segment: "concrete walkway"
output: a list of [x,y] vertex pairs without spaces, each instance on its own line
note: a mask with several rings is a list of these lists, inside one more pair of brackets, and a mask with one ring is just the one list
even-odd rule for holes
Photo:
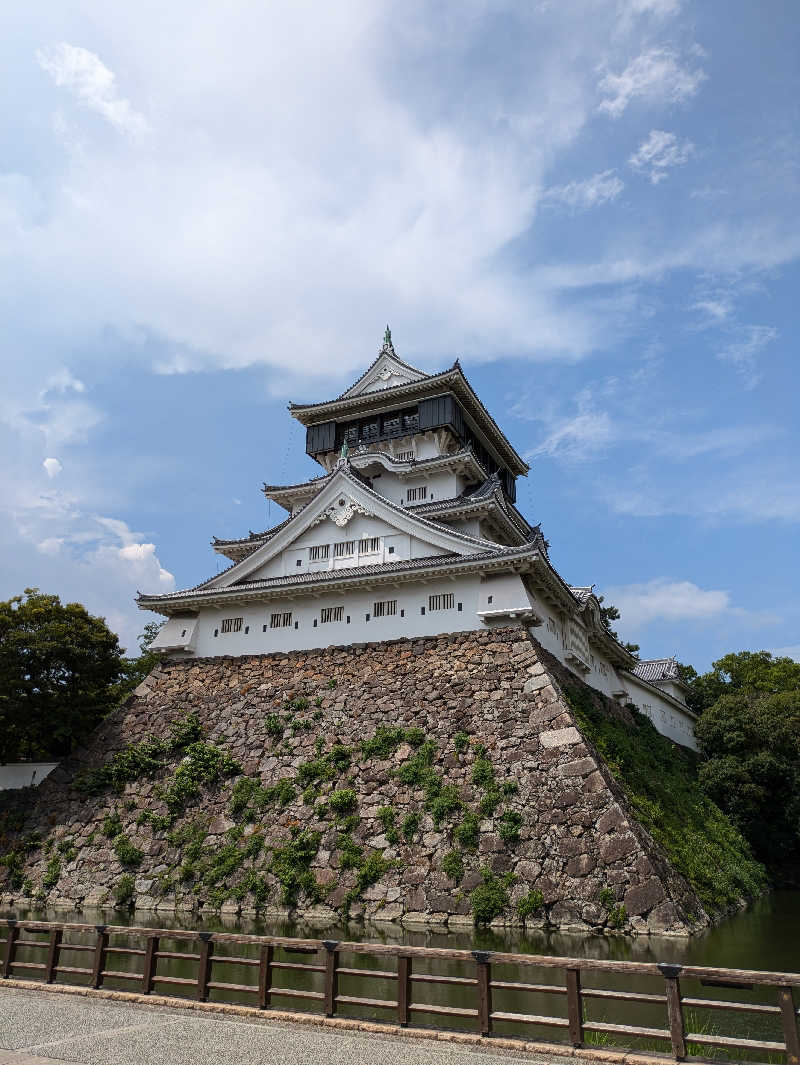
[[51,1065],[55,1060],[91,1065],[252,1065],[454,1065],[507,1065],[515,1060],[548,1065],[586,1062],[589,1057],[566,1057],[493,1050],[490,1043],[485,1049],[467,1045],[273,1020],[231,1019],[225,1016],[32,989],[0,986],[0,1065]]

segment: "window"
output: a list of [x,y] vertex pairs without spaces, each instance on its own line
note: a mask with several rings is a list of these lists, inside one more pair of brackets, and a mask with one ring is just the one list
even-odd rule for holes
[[391,435],[399,433],[401,429],[401,416],[398,414],[383,419],[383,433]]
[[396,453],[396,459],[399,461],[413,461],[415,457],[415,452],[412,450],[408,450]]
[[454,607],[454,593],[442,593],[444,594],[433,595],[429,596],[429,601],[428,608],[430,611],[450,609]]
[[361,439],[365,441],[378,439],[379,433],[379,423],[377,422],[368,423],[364,424],[361,431]]
[[345,430],[344,438],[348,444],[355,444],[358,440],[358,426],[351,426]]
[[373,608],[373,616],[377,618],[387,616],[394,616],[397,612],[397,600],[391,600],[387,601],[379,601],[374,603]]
[[270,619],[270,628],[273,629],[284,627],[290,627],[292,624],[292,612],[280,612],[271,614]]
[[363,538],[359,542],[359,554],[377,553],[380,548],[380,538],[378,537]]
[[296,565],[297,567],[301,567],[302,565],[302,559],[299,559],[299,557],[296,561]]
[[241,632],[243,625],[243,617],[238,617],[236,618],[231,618],[223,619],[221,625],[221,631],[223,634]]
[[427,499],[427,486],[420,486],[413,488],[408,488],[406,496],[407,501],[415,501]]
[[344,542],[339,542],[334,544],[334,557],[337,558],[349,557],[354,555],[355,551],[355,541],[346,541]]
[[328,560],[329,554],[329,545],[323,545],[313,546],[309,548],[309,558],[311,562]]
[[320,622],[323,623],[338,622],[343,620],[343,605],[334,607],[322,608],[321,611]]

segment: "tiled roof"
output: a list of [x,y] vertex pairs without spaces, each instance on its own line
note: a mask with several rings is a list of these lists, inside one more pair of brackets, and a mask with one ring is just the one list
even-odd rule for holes
[[678,662],[674,657],[651,660],[643,660],[638,662],[631,672],[641,679],[653,683],[665,680],[683,682],[678,670]]
[[585,603],[593,593],[594,585],[590,586],[570,586],[570,590],[581,603]]
[[523,556],[531,550],[529,544],[522,547],[500,547],[470,555],[451,553],[392,563],[384,563],[316,572],[309,572],[240,582],[221,588],[207,589],[208,581],[194,587],[169,593],[153,595],[138,595],[138,601],[142,604],[149,602],[166,603],[189,596],[212,596],[221,594],[266,589],[274,587],[297,586],[359,579],[366,576],[391,575],[445,565],[468,564],[499,560],[507,556]]

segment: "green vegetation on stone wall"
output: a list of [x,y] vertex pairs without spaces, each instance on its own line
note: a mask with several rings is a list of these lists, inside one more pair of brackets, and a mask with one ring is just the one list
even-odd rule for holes
[[610,716],[597,706],[591,692],[586,687],[566,686],[565,694],[587,738],[595,745],[613,775],[622,786],[639,820],[662,847],[676,869],[686,877],[709,912],[718,913],[760,894],[766,886],[766,873],[762,865],[755,860],[745,839],[718,807],[703,794],[696,777],[696,758],[688,751],[679,749],[658,732],[646,716],[633,709],[634,728]]

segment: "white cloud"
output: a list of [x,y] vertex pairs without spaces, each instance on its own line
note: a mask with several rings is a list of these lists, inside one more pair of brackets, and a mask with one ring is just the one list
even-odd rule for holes
[[97,55],[84,48],[61,42],[55,46],[37,51],[36,56],[40,65],[52,78],[56,86],[68,89],[88,108],[99,114],[119,130],[137,137],[148,129],[148,124],[143,115],[136,111],[128,100],[118,95],[114,73],[106,67]]
[[701,69],[691,69],[681,63],[675,52],[667,48],[655,48],[644,52],[630,62],[621,74],[606,73],[597,87],[604,96],[597,109],[615,118],[621,116],[631,102],[636,99],[661,104],[672,104],[682,102],[692,97],[706,77]]
[[50,556],[58,555],[64,542],[63,538],[57,537],[50,537],[39,542],[36,546],[38,551],[42,554]]
[[48,457],[43,460],[42,465],[50,479],[55,478],[63,469],[62,463],[56,458],[52,457]]
[[658,620],[665,621],[706,621],[726,613],[730,608],[730,596],[727,591],[703,589],[689,580],[677,581],[666,578],[654,578],[648,582],[610,587],[604,590],[605,598],[619,609],[627,630]]
[[621,193],[625,186],[612,169],[594,175],[582,181],[574,181],[564,185],[551,187],[543,193],[543,200],[562,203],[576,210],[587,209],[612,201]]
[[629,165],[637,171],[648,174],[652,183],[657,184],[666,178],[668,168],[685,164],[694,150],[693,144],[689,141],[679,142],[677,136],[673,133],[661,130],[651,130],[648,137],[629,158]]
[[734,338],[717,353],[717,357],[722,361],[731,363],[744,380],[747,388],[754,388],[763,377],[759,367],[759,358],[766,347],[778,338],[778,331],[774,327],[762,325],[744,325],[736,327]]

